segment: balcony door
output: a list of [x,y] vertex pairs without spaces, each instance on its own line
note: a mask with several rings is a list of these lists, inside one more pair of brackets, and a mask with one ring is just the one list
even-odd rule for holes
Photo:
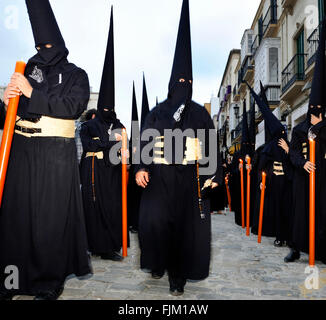
[[297,43],[297,64],[298,80],[303,80],[304,78],[305,69],[304,54],[304,30],[302,30],[299,35],[296,41]]

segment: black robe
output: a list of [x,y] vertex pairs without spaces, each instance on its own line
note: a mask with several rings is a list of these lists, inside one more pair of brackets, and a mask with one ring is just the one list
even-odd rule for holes
[[231,206],[232,210],[235,214],[235,223],[240,226],[242,226],[242,222],[241,191],[241,175],[239,167],[240,159],[242,159],[244,164],[243,167],[244,194],[244,221],[246,227],[246,205],[247,183],[247,172],[246,167],[245,156],[242,156],[240,152],[234,153],[233,159],[231,165],[230,187],[231,197]]
[[0,99],[0,130],[3,130],[6,116],[6,112],[4,102],[3,103]]
[[[120,129],[124,127],[117,119],[111,122],[106,122],[98,117],[83,124],[81,130],[80,135],[83,147],[84,153],[81,163],[81,175],[83,199],[85,216],[89,247],[89,251],[94,255],[112,254],[120,251],[122,244],[122,222],[121,173],[121,163],[116,165],[112,164],[109,158],[110,149],[118,142],[114,141],[110,141],[110,130]],[[97,152],[103,152],[104,158],[100,159],[94,156],[94,167],[92,166],[93,160],[93,156],[86,157],[87,153],[95,153]],[[92,173],[94,169],[94,190],[92,184]],[[99,138],[97,141],[92,138]]]
[[220,185],[216,188],[212,190],[211,189],[210,196],[211,212],[224,210],[228,204],[226,187],[224,177],[225,179],[226,173],[226,169],[227,168],[223,167],[223,175],[222,184]]
[[[209,273],[211,241],[211,228],[210,205],[207,197],[203,202],[203,209],[205,213],[205,218],[201,219],[198,201],[198,188],[195,164],[182,165],[174,164],[170,165],[158,164],[145,165],[141,163],[138,169],[147,169],[150,174],[150,181],[147,187],[143,190],[140,208],[139,235],[141,252],[141,269],[149,271],[163,273],[166,269],[171,276],[195,280],[205,279]],[[214,125],[207,111],[202,107],[191,101],[185,109],[182,118],[177,127],[183,131],[189,128],[194,130],[205,129],[207,133],[209,129],[215,130]],[[163,135],[165,128],[169,127],[169,122],[165,121],[164,109],[169,110],[169,99],[153,109],[146,119],[144,129],[155,128]],[[222,184],[222,169],[219,151],[217,157],[217,169],[214,180]],[[208,138],[206,138],[206,152],[208,152]],[[205,181],[208,177],[201,177],[201,183]]]
[[[292,235],[293,247],[298,250],[309,253],[309,174],[303,168],[305,164],[309,159],[309,143],[308,136],[309,124],[305,121],[294,128],[290,148],[290,155],[291,161],[295,168],[293,180],[293,215],[291,220],[292,230]],[[317,135],[316,142],[316,234],[316,259],[326,263],[326,190],[325,186],[326,170],[326,122],[325,120],[313,127],[313,132]]]
[[[80,182],[76,152],[75,138],[46,137],[36,137],[28,138],[15,133],[13,139],[2,203],[0,214],[0,290],[4,289],[3,273],[5,266],[14,265],[19,268],[19,289],[12,292],[16,294],[35,295],[41,291],[58,289],[63,284],[67,276],[74,274],[78,276],[86,275],[91,272],[89,257],[87,251],[87,241],[84,220]],[[85,110],[89,97],[89,84],[87,74],[82,70],[70,64],[64,62],[58,66],[48,68],[48,72],[44,75],[44,85],[39,90],[36,83],[30,76],[31,69],[27,68],[25,74],[34,89],[30,100],[21,96],[18,112],[19,115],[30,114],[40,117],[44,115],[56,118],[75,119]]]
[[283,241],[289,241],[289,218],[292,207],[292,168],[289,157],[281,147],[276,147],[281,156],[275,156],[273,153],[269,152],[269,146],[273,144],[277,145],[278,141],[277,138],[267,144],[261,152],[259,164],[259,182],[257,186],[257,203],[254,222],[255,222],[254,230],[258,230],[260,206],[260,194],[261,196],[260,184],[262,180],[262,172],[266,172],[266,184],[264,206],[262,235],[269,237],[276,237],[276,240]]

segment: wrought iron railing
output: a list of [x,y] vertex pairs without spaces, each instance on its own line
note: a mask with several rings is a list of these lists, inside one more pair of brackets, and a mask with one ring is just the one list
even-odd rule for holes
[[251,52],[253,57],[254,57],[256,53],[258,48],[259,48],[259,37],[257,34],[256,37],[255,37],[251,46]]
[[242,71],[243,77],[245,77],[245,76],[248,71],[248,70],[252,70],[253,68],[252,62],[252,58],[251,56],[247,56],[244,61],[243,64]]
[[308,54],[296,54],[289,63],[283,71],[282,74],[282,91],[283,93],[288,90],[291,85],[295,82],[297,81],[304,80],[305,78],[305,59],[307,55]]
[[271,24],[277,24],[277,5],[271,5],[268,10],[263,20],[263,34],[265,34],[268,28]]
[[316,53],[318,48],[319,42],[319,28],[321,27],[317,27],[308,38],[307,40],[308,44],[307,64],[307,67],[311,66],[315,61]]

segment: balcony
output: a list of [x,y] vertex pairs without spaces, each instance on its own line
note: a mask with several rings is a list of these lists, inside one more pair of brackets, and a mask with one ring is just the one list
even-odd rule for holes
[[238,92],[238,88],[236,84],[233,89],[233,101],[238,101],[240,100],[240,96]]
[[298,0],[283,0],[282,3],[283,8],[293,8],[297,1]]
[[310,76],[312,73],[314,68],[314,64],[319,43],[319,30],[320,26],[316,28],[308,38],[307,40],[308,44],[308,48],[306,72],[307,76]]
[[253,41],[251,48],[252,57],[254,57],[259,47],[259,37],[257,34]]
[[278,20],[277,19],[277,5],[271,5],[268,10],[263,20],[263,35],[266,37],[275,37],[275,33],[277,29]]
[[280,86],[274,85],[268,85],[265,87],[265,91],[267,99],[271,108],[278,106],[280,102],[281,90]]
[[243,68],[241,68],[238,72],[238,93],[239,95],[245,91],[246,87],[246,85],[244,81],[242,80],[244,79],[243,76]]
[[285,69],[283,70],[282,75],[282,95],[281,99],[287,102],[292,101],[300,92],[305,83],[305,64],[306,54],[296,54],[292,59]]
[[240,138],[242,131],[242,121],[240,121],[234,130],[231,131],[231,135],[232,143],[233,144],[239,141],[240,139]]
[[243,80],[247,81],[249,82],[252,78],[254,74],[254,65],[252,63],[252,58],[251,56],[247,56],[244,61],[243,64],[242,68],[243,72]]

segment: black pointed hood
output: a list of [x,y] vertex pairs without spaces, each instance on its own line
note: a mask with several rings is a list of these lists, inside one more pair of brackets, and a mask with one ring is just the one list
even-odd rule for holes
[[61,33],[54,14],[51,7],[49,0],[26,0],[26,4],[28,11],[29,16],[32,27],[33,34],[36,46],[41,45],[50,44],[57,45],[61,45],[65,46],[65,43]]
[[[110,29],[109,30],[108,40],[103,70],[101,83],[98,102],[97,108],[101,117],[105,119],[107,118],[111,118],[111,115],[115,114],[114,110],[115,108],[115,77],[114,54],[114,30],[113,11],[113,7],[111,7]],[[105,108],[110,110],[108,111],[104,111]]]
[[[261,81],[260,82],[260,97],[265,105],[269,108],[269,103],[267,98],[265,89]],[[272,135],[267,125],[267,123],[268,122],[264,121],[264,125],[265,139],[265,144],[269,142],[272,138]]]
[[261,99],[255,92],[247,82],[246,83],[248,87],[249,87],[250,91],[258,106],[262,114],[272,138],[279,138],[284,137],[285,129],[281,122],[280,121],[273,113],[270,109],[268,103],[264,102],[265,98]]
[[158,97],[156,97],[156,107],[159,103],[158,102]]
[[[35,47],[40,47],[40,49],[36,55],[29,60],[29,64],[36,64],[42,67],[52,66],[56,65],[62,61],[65,61],[69,53],[65,45],[65,43],[49,1],[50,0],[26,0],[26,4],[35,42]],[[53,48],[45,48],[45,44],[51,44]]]
[[135,85],[133,81],[132,105],[132,109],[131,128],[131,140],[134,147],[136,144],[136,140],[139,139],[140,132],[139,131],[139,121],[137,105],[137,100],[136,98]]
[[[177,109],[181,104],[185,104],[191,100],[192,94],[192,82],[193,78],[192,67],[191,38],[190,25],[189,4],[189,0],[183,0],[182,10],[181,15],[177,39],[174,58],[173,66],[170,80],[169,85],[169,97],[172,103],[172,108]],[[179,82],[180,79],[184,79],[184,82]]]
[[251,144],[252,150],[253,151],[255,150],[256,136],[256,129],[255,112],[255,102],[254,100],[251,104],[250,108],[250,112],[249,129],[249,139]]
[[246,100],[244,100],[243,105],[243,110],[242,129],[241,148],[241,152],[242,156],[244,156],[248,154],[250,154],[251,149],[250,146],[249,133],[248,124],[248,120],[246,106]]
[[145,122],[147,116],[150,111],[149,108],[148,98],[146,85],[145,76],[143,73],[143,86],[142,101],[142,105],[141,122],[141,130],[143,129]]
[[[313,114],[318,117],[321,113],[325,114],[326,102],[326,92],[325,88],[326,84],[326,69],[325,58],[326,26],[326,19],[324,19],[321,26],[320,31],[320,37],[318,49],[316,53],[316,59],[314,72],[310,96],[309,107],[308,115]],[[322,107],[321,109],[316,107],[320,105]],[[308,118],[310,122],[310,117],[308,117]],[[310,107],[313,106],[313,108]]]

